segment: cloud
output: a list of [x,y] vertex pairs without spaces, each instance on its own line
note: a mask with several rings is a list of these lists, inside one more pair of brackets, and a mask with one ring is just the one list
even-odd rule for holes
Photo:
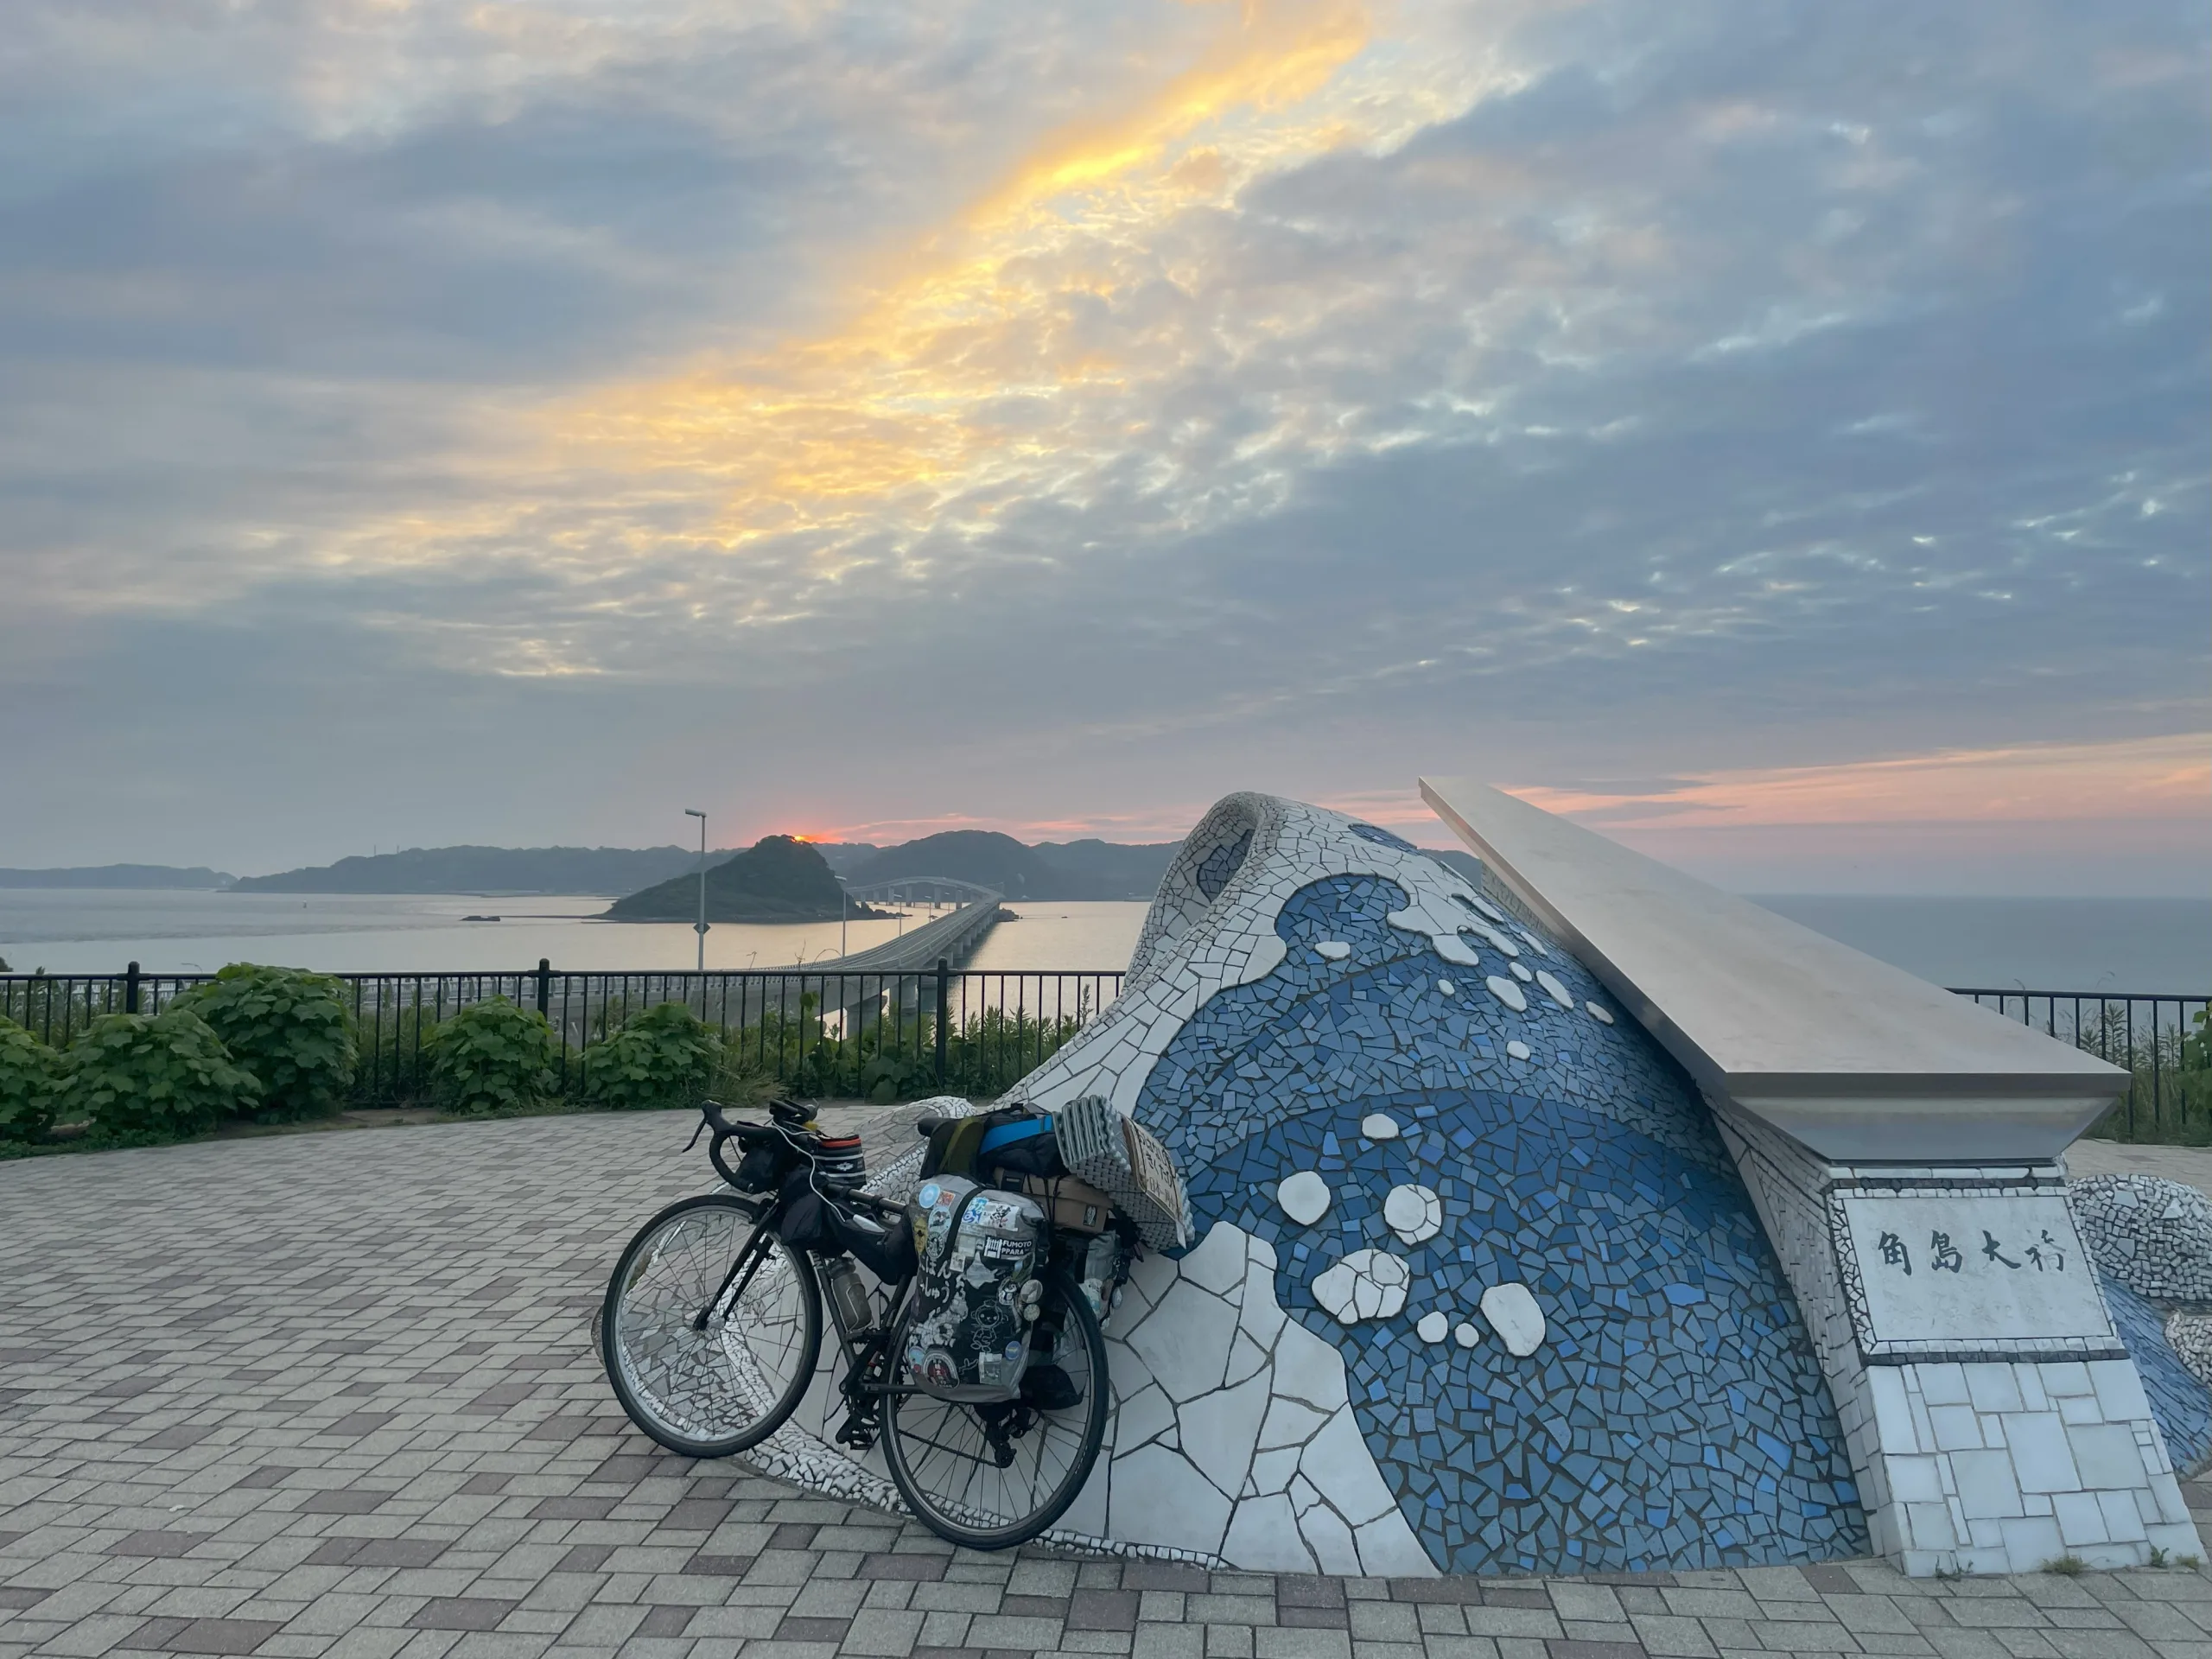
[[[1838,775],[1899,755],[2100,747],[2203,730],[2207,529],[2206,25],[2182,5],[2096,14],[2052,3],[1821,13],[1751,3],[1364,8],[1340,0],[1103,9],[304,6],[110,3],[25,10],[34,54],[0,71],[0,677],[12,703],[65,710],[22,738],[58,770],[0,811],[0,835],[32,835],[127,754],[218,835],[224,801],[70,688],[98,683],[187,753],[165,683],[195,677],[202,715],[264,738],[307,682],[347,752],[367,753],[382,709],[433,721],[444,698],[511,747],[558,730],[569,756],[651,795],[700,764],[730,766],[729,798],[809,822],[1166,823],[1248,782],[1331,798],[1385,798],[1443,762],[1557,787],[1588,777]],[[509,805],[470,803],[480,838],[574,795],[518,766]],[[306,752],[288,774],[308,836],[351,780]]]
[[1512,792],[1548,810],[1618,828],[1688,828],[1815,824],[2190,818],[2212,828],[2212,733],[2200,732],[2105,744],[2037,746],[1911,756],[1845,765],[1716,772],[1644,788],[1522,786]]

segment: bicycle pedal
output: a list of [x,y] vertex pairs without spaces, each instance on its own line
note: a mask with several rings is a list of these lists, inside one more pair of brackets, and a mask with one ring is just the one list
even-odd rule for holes
[[872,1448],[877,1440],[874,1427],[856,1416],[849,1415],[834,1436],[837,1443],[857,1451],[865,1452]]

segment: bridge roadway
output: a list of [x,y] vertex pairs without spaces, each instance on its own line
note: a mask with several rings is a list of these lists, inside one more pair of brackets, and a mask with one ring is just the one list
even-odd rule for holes
[[967,898],[959,908],[883,944],[837,958],[805,965],[806,972],[898,974],[931,971],[942,958],[957,969],[970,957],[1000,918],[1002,895],[995,892],[946,878],[920,877],[851,890],[855,898],[928,888],[956,890]]

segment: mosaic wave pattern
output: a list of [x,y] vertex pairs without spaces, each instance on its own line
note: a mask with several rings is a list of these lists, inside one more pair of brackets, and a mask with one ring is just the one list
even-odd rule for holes
[[[1272,798],[1238,795],[1210,811],[1170,865],[1114,1009],[1009,1094],[1046,1107],[1100,1093],[1161,1135],[1185,1171],[1198,1227],[1251,1240],[1242,1303],[1276,1307],[1341,1363],[1353,1438],[1333,1443],[1310,1491],[1290,1480],[1287,1516],[1251,1526],[1281,1477],[1260,1479],[1274,1431],[1264,1431],[1248,1478],[1211,1470],[1216,1427],[1181,1404],[1173,1431],[1111,1464],[1109,1531],[1166,1510],[1188,1516],[1202,1476],[1221,1492],[1220,1516],[1175,1541],[1259,1567],[1261,1550],[1327,1560],[1341,1520],[1365,1555],[1399,1548],[1339,1491],[1364,1491],[1347,1460],[1366,1465],[1432,1568],[1457,1572],[1577,1571],[1813,1560],[1864,1551],[1866,1530],[1826,1388],[1748,1196],[1701,1105],[1672,1062],[1558,945],[1388,830]],[[1149,1363],[1165,1385],[1179,1368],[1165,1351]]]
[[[1201,1227],[1225,1220],[1276,1247],[1280,1305],[1343,1353],[1363,1433],[1404,1515],[1440,1567],[1456,1572],[1625,1569],[1821,1559],[1865,1548],[1864,1524],[1822,1382],[1745,1192],[1670,1062],[1630,1026],[1600,1024],[1585,1007],[1603,991],[1554,947],[1540,960],[1574,995],[1572,1010],[1543,995],[1517,1014],[1486,989],[1481,970],[1447,962],[1383,918],[1408,902],[1395,882],[1338,876],[1298,893],[1277,925],[1291,950],[1267,980],[1212,997],[1161,1056],[1136,1109],[1193,1172],[1192,1208]],[[1394,1317],[1344,1326],[1316,1300],[1313,1281],[1341,1258],[1369,1248],[1404,1260],[1411,1288]],[[1484,1289],[1525,1283],[1545,1316],[1548,1338],[1527,1359],[1514,1357],[1476,1316]],[[1394,1187],[1422,1187],[1441,1198],[1441,1233],[1411,1247],[1388,1224],[1384,1200]],[[1277,1184],[1297,1170],[1316,1171],[1332,1191],[1329,1211],[1301,1227],[1273,1201]],[[1361,1123],[1380,1113],[1399,1133],[1370,1140]],[[1470,1348],[1451,1333],[1471,1323],[1484,1334]],[[1667,1143],[1640,1131],[1667,1118]],[[1334,960],[1319,944],[1351,945]]]
[[2182,1183],[2138,1174],[2112,1174],[2071,1180],[2069,1192],[2086,1242],[2097,1262],[2106,1298],[2124,1344],[2136,1363],[2170,1457],[2177,1469],[2189,1470],[2212,1458],[2212,1318],[2204,1311],[2212,1302],[2212,1208],[2202,1193]]
[[2177,1470],[2190,1470],[2212,1457],[2212,1392],[2169,1341],[2170,1317],[2115,1276],[2100,1274],[2105,1297],[2121,1340],[2135,1363],[2169,1457]]

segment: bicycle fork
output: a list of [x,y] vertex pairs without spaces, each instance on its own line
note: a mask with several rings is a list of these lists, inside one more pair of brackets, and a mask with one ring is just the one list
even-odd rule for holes
[[770,1235],[766,1226],[756,1229],[734,1262],[721,1285],[692,1319],[692,1329],[703,1333],[714,1312],[742,1297],[768,1252]]

